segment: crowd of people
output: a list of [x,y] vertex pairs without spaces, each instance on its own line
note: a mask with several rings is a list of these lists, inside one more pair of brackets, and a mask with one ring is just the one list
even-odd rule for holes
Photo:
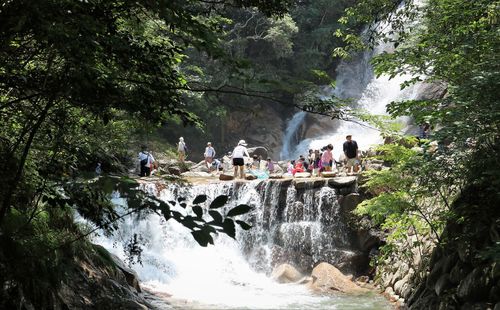
[[[312,176],[320,176],[325,172],[337,172],[342,163],[335,160],[333,153],[334,146],[330,143],[321,149],[309,150],[307,158],[301,154],[297,160],[290,160],[287,164],[286,175],[294,176],[298,173],[308,172]],[[227,154],[231,159],[235,178],[239,177],[245,179],[245,168],[258,177],[266,177],[275,172],[276,163],[270,158],[265,159],[258,155],[254,155],[250,157],[245,140],[240,140],[232,152]],[[343,160],[345,169],[348,174],[352,172],[357,173],[360,168],[360,152],[356,141],[352,139],[352,135],[347,135],[346,140],[343,144]],[[204,160],[204,164],[209,172],[218,171],[222,170],[223,158],[217,159],[215,149],[211,142],[207,142],[205,150],[203,154]],[[150,176],[155,167],[155,160],[151,152],[150,153],[144,145],[138,157],[140,164],[140,176]],[[183,137],[180,137],[177,146],[178,158],[179,162],[185,162],[188,149]],[[250,158],[252,159],[245,162],[245,158]]]
[[[329,144],[321,149],[314,150],[310,148],[306,159],[303,155],[300,155],[298,159],[289,161],[287,167],[287,174],[295,176],[296,173],[309,172],[313,176],[319,176],[325,172],[338,172],[339,168],[342,164],[342,162],[336,161],[333,155],[333,144]],[[346,171],[349,174],[353,172],[356,173],[359,171],[361,162],[360,157],[360,151],[356,141],[352,139],[352,135],[347,135],[346,140],[343,144],[343,160]]]

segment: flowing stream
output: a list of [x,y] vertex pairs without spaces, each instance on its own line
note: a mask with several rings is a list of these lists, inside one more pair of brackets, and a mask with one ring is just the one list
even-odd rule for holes
[[[244,216],[244,220],[254,227],[247,232],[238,228],[236,241],[222,234],[215,238],[215,245],[204,248],[198,245],[187,229],[173,220],[167,221],[154,213],[140,218],[130,217],[123,221],[120,228],[113,237],[96,236],[94,241],[125,260],[124,246],[136,233],[143,241],[142,264],[136,264],[132,267],[138,272],[142,287],[159,296],[169,294],[176,300],[175,307],[208,309],[391,309],[388,302],[382,297],[374,293],[358,296],[342,294],[319,295],[311,292],[302,284],[279,284],[270,278],[273,263],[286,262],[308,268],[320,261],[339,262],[340,267],[348,255],[356,256],[356,250],[349,248],[349,236],[345,226],[339,219],[339,207],[336,197],[338,191],[325,185],[298,187],[286,182],[253,181],[246,183],[226,182],[185,187],[170,185],[159,193],[152,183],[143,188],[165,201],[175,200],[180,195],[191,201],[199,194],[206,194],[209,202],[222,193],[232,197],[226,209],[241,203],[248,204],[254,208],[252,212]],[[125,212],[127,200],[116,195],[113,201]],[[305,258],[300,253],[306,249],[311,255]],[[191,211],[177,207],[178,211],[185,213]],[[168,302],[159,308],[169,308]],[[349,269],[348,263],[344,268]]]

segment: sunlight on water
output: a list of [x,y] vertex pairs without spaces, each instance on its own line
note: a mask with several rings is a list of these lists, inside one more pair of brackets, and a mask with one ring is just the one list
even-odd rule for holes
[[[266,273],[257,271],[249,261],[249,257],[242,252],[241,245],[242,231],[237,232],[237,241],[221,234],[215,238],[215,245],[204,248],[199,246],[192,237],[187,229],[175,221],[165,221],[155,214],[139,219],[132,217],[125,219],[116,235],[110,238],[99,236],[95,238],[95,242],[102,245],[120,258],[125,259],[123,248],[126,241],[131,239],[134,234],[139,234],[145,244],[142,255],[142,264],[136,264],[132,267],[137,271],[143,287],[159,296],[168,294],[180,302],[175,303],[175,307],[206,309],[390,309],[388,302],[383,298],[375,294],[354,297],[342,294],[323,296],[310,292],[304,285],[292,284],[280,284],[272,280]],[[221,194],[236,190],[224,184],[211,184],[209,185],[197,185],[190,189],[170,187],[161,193],[161,199],[169,200],[175,197],[176,193],[183,193],[189,200],[201,193],[206,194],[210,200]],[[237,199],[237,203],[248,203],[256,206],[269,197],[258,195],[257,190],[260,182],[250,182],[238,188],[233,194]],[[126,201],[121,198],[114,198],[113,202],[125,211]],[[254,234],[269,234],[256,225]]]

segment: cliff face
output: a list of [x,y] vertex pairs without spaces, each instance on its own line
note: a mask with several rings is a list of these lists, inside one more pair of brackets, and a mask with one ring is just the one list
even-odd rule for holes
[[443,234],[443,242],[434,251],[431,258],[427,277],[418,285],[408,301],[411,309],[449,308],[472,309],[500,309],[500,252],[499,248],[500,240],[500,210],[495,198],[499,194],[487,190],[483,187],[472,186],[464,190],[452,207],[460,220],[449,221]]
[[251,146],[264,146],[268,151],[270,156],[275,160],[279,159],[279,155],[283,141],[283,136],[286,124],[286,118],[290,113],[289,109],[270,104],[257,103],[249,111],[235,110],[229,112],[227,122],[225,123],[224,134],[221,140],[222,147],[231,151],[240,139],[244,139]]

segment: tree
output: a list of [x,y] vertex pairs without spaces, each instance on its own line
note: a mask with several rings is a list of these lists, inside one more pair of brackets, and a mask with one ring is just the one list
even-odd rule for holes
[[[227,6],[249,7],[255,5],[268,15],[285,13],[291,1],[176,1],[78,1],[58,0],[28,1],[4,1],[0,7],[0,150],[0,242],[2,249],[10,249],[0,253],[0,278],[2,298],[12,288],[36,288],[29,297],[45,299],[46,286],[38,280],[48,278],[54,287],[60,283],[62,260],[71,261],[77,250],[76,241],[83,235],[72,219],[72,208],[87,209],[89,219],[107,226],[117,219],[105,195],[85,185],[71,187],[67,184],[80,184],[76,180],[79,170],[92,164],[97,159],[123,159],[131,133],[137,128],[160,124],[175,117],[187,124],[197,124],[200,118],[185,107],[184,96],[190,90],[182,65],[189,50],[196,49],[213,58],[228,60],[220,46],[221,21],[210,13],[215,9]],[[235,222],[231,218],[246,208],[242,207],[223,217],[222,224],[215,220],[210,224],[198,219],[198,208],[193,208],[194,216],[178,216],[160,202],[143,197],[142,205],[184,224],[191,229],[196,240],[203,245],[211,242],[210,233],[218,231],[233,235]]]
[[[397,220],[407,219],[418,210],[423,210],[423,216],[431,219],[431,223],[441,223],[436,232],[439,250],[432,256],[439,258],[442,252],[450,257],[457,256],[457,248],[467,249],[471,255],[466,261],[485,273],[489,265],[498,257],[499,249],[497,234],[500,215],[497,205],[500,169],[498,161],[500,157],[500,107],[498,103],[498,85],[500,81],[500,71],[499,1],[431,0],[419,5],[417,1],[408,1],[408,6],[395,10],[399,2],[390,0],[363,1],[348,11],[342,21],[347,24],[351,22],[374,23],[387,18],[391,32],[379,32],[377,27],[371,27],[371,40],[364,40],[350,30],[339,34],[348,44],[348,49],[337,49],[337,55],[344,55],[350,51],[373,45],[378,39],[394,43],[395,51],[374,57],[373,63],[376,73],[394,76],[405,73],[413,75],[412,79],[403,83],[402,88],[420,81],[447,84],[447,93],[441,99],[393,102],[388,105],[388,112],[393,116],[411,115],[417,123],[428,121],[436,127],[431,137],[439,146],[436,151],[425,156],[415,154],[412,159],[405,158],[397,159],[392,170],[373,174],[369,184],[375,185],[385,178],[392,181],[387,192],[363,204],[360,212],[377,216],[386,227],[396,228],[394,232],[401,233]],[[440,293],[446,306],[456,305],[456,287],[451,287]],[[394,150],[385,149],[386,155]],[[406,182],[393,182],[402,179]]]

